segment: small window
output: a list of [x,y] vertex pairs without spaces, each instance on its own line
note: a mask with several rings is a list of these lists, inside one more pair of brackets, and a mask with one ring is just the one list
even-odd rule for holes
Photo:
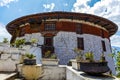
[[84,50],[84,42],[83,38],[77,38],[78,44],[77,44],[79,49]]
[[106,51],[106,48],[105,41],[101,41],[102,43],[102,47],[103,51]]
[[54,31],[56,27],[55,28],[55,24],[47,23],[49,24],[45,24],[45,31]]
[[76,33],[78,34],[82,34],[82,24],[76,24]]
[[41,25],[36,23],[35,23],[31,23],[30,26],[31,29],[36,29]]
[[24,27],[22,27],[20,33],[21,31],[20,36],[24,36],[26,28]]

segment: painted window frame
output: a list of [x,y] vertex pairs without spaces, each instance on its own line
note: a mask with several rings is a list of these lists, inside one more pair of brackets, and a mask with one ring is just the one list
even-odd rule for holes
[[78,37],[77,40],[77,47],[82,50],[84,50],[84,38]]
[[105,51],[106,51],[106,45],[104,40],[101,41],[102,46],[102,50]]
[[56,29],[56,24],[54,23],[45,23],[44,30],[47,31],[55,31]]

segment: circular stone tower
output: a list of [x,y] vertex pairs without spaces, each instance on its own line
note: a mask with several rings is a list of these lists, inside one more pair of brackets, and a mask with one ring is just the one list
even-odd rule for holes
[[91,51],[94,53],[95,59],[95,60],[99,60],[102,53],[104,52],[107,62],[108,60],[108,65],[114,74],[115,72],[115,68],[113,59],[107,55],[112,52],[111,51],[110,36],[111,36],[116,33],[116,32],[118,28],[116,24],[115,24],[111,21],[104,18],[89,14],[82,13],[66,12],[48,12],[44,13],[41,13],[24,16],[16,19],[9,23],[6,27],[7,31],[12,35],[11,42],[12,44],[16,39],[17,38],[25,38],[29,43],[30,39],[34,38],[38,39],[38,43],[37,44],[41,46],[40,49],[40,53],[38,50],[37,53],[40,54],[44,55],[45,52],[49,50],[53,53],[56,53],[58,57],[60,60],[60,64],[67,64],[68,61],[76,56],[73,51],[74,48],[78,48],[83,50],[85,54],[85,52]]

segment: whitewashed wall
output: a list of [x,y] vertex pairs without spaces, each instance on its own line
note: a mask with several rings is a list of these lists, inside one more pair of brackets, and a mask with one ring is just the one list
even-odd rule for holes
[[25,36],[21,38],[25,38],[27,42],[28,41],[29,41],[33,38],[34,38],[38,40],[38,44],[43,45],[44,41],[44,37],[40,34],[42,33],[34,33],[30,34],[25,34]]
[[[70,59],[75,58],[76,54],[74,53],[73,49],[77,47],[77,37],[81,37],[84,38],[84,53],[90,51],[92,51],[93,52],[95,56],[95,60],[99,60],[102,52],[102,47],[101,40],[104,40],[105,41],[106,49],[108,51],[104,52],[106,57],[106,59],[108,62],[108,64],[110,68],[113,72],[115,75],[115,68],[113,59],[107,55],[111,53],[111,49],[109,40],[106,38],[102,38],[98,36],[88,34],[84,34],[80,35],[75,33],[76,32],[66,32],[60,31],[62,32],[58,32],[56,36],[54,37],[54,41],[53,45],[54,43],[55,52],[60,60],[60,64],[67,64],[67,63]],[[25,47],[27,48],[26,51],[27,52],[28,52],[32,53],[36,55],[37,62],[38,64],[41,63],[41,58],[42,54],[41,49],[42,48],[33,46],[31,47]],[[28,41],[29,41],[33,38],[39,39],[38,40],[38,44],[40,45],[44,45],[44,37],[39,33],[34,33],[30,34],[25,34],[25,36],[20,38],[24,38]]]
[[41,60],[41,56],[40,52],[41,54],[41,49],[37,47],[28,45],[26,46],[24,46],[23,49],[21,49],[10,47],[4,46],[0,46],[0,53],[2,51],[5,53],[1,54],[0,59],[0,71],[15,71],[16,69],[16,65],[20,63],[21,63],[21,61],[22,55],[28,52],[34,54],[36,57],[36,63],[39,64],[41,63],[40,58]]
[[[38,40],[38,42],[36,42],[40,45],[43,45],[44,41],[44,37],[40,34],[42,33],[33,33],[31,34],[26,34],[24,35],[26,36],[22,37],[26,39],[26,41],[30,42],[31,39],[34,38]],[[33,46],[31,48],[27,49],[28,51],[27,52],[34,54],[36,57],[36,63],[39,64],[41,63],[41,60],[42,54],[40,46],[39,47]]]
[[[54,43],[55,51],[59,56],[61,58],[65,59],[65,61],[70,59],[68,58],[73,58],[75,57],[75,53],[73,51],[74,48],[77,48],[77,37],[80,37],[84,39],[84,53],[90,51],[92,51],[95,55],[95,60],[99,60],[102,52],[102,47],[101,40],[103,40],[105,39],[103,39],[100,37],[88,34],[84,34],[80,35],[73,32],[59,32],[54,38]],[[106,38],[105,41],[105,42],[107,47],[108,48],[106,53],[111,53],[110,50],[110,46],[108,46],[107,45],[109,45],[109,42]],[[63,64],[64,64],[64,61],[60,62]]]
[[74,52],[73,53],[73,49],[77,47],[77,37],[81,37],[84,38],[84,53],[90,51],[91,51],[95,54],[94,55],[95,60],[100,60],[100,57],[103,51],[102,49],[102,45],[101,40],[104,40],[105,42],[106,47],[106,51],[104,52],[107,62],[108,60],[108,65],[115,75],[115,68],[113,59],[107,55],[111,53],[111,49],[109,40],[106,38],[102,38],[98,36],[88,34],[84,34],[80,35],[73,32],[59,32],[54,38],[54,43],[55,51],[58,55],[58,56],[60,59],[60,64],[66,64],[69,60],[70,59],[75,57],[76,56]]
[[0,59],[0,71],[15,71],[16,69],[16,64],[20,63],[20,50],[19,52],[17,48],[12,48],[5,46],[0,46],[0,51],[3,51],[5,53],[1,54]]

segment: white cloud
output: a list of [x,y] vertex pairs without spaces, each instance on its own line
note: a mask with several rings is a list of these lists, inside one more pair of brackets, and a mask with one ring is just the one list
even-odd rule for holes
[[[91,0],[76,0],[76,3],[74,3],[72,11],[79,12],[86,12],[88,9],[89,10],[90,7],[87,5],[87,2]],[[86,9],[87,9],[87,10],[86,10]]]
[[120,47],[120,35],[115,35],[110,38],[111,40],[112,47],[113,46]]
[[0,42],[3,41],[3,38],[8,38],[10,41],[11,36],[8,32],[5,27],[6,26],[1,23],[0,24]]
[[0,0],[0,6],[3,6],[1,7],[5,6],[9,8],[9,5],[8,4],[12,2],[17,2],[19,0]]
[[66,3],[62,4],[65,6],[68,6],[68,4]]
[[[104,17],[112,21],[117,24],[119,29],[117,30],[120,31],[120,0],[103,0],[96,2],[91,8],[88,4],[87,5],[88,1],[92,1],[90,0],[86,0],[80,1],[82,0],[76,0],[76,2],[74,3],[72,11],[75,12],[87,13],[94,14],[99,16]],[[111,38],[112,44],[112,45],[119,46],[120,48],[119,44],[120,46],[120,41],[119,43],[120,37],[119,39],[120,36],[116,35]],[[115,37],[115,41],[114,39]]]
[[56,4],[53,3],[49,4],[43,4],[43,6],[46,10],[51,11],[54,9],[55,5]]

